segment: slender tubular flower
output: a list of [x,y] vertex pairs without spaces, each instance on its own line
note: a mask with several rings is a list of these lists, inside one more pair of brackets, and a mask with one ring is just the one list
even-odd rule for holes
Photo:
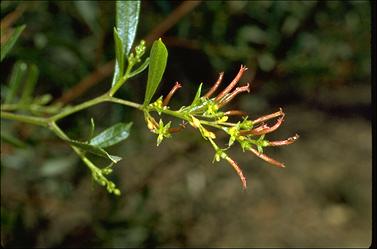
[[238,165],[233,159],[228,156],[227,157],[226,155],[225,160],[227,160],[230,165],[232,166],[239,176],[242,183],[243,189],[246,190],[247,184],[245,176],[244,176],[242,171],[240,167]]
[[245,66],[241,65],[240,69],[238,73],[231,83],[219,94],[217,96],[215,100],[218,101],[221,99],[228,93],[233,89],[238,82],[242,76],[243,74],[247,69]]
[[[149,111],[156,111],[158,115],[167,114],[183,120],[199,131],[202,136],[205,140],[210,142],[215,151],[214,161],[226,160],[239,176],[244,190],[247,188],[247,181],[239,164],[224,152],[237,142],[244,151],[249,151],[268,163],[279,168],[285,168],[284,164],[270,157],[263,153],[263,147],[289,145],[296,141],[299,137],[298,135],[279,141],[268,141],[265,137],[266,134],[276,131],[282,124],[286,115],[281,108],[276,112],[262,116],[253,120],[249,119],[245,112],[238,110],[221,111],[220,109],[227,105],[242,92],[250,92],[250,84],[246,83],[245,85],[236,87],[243,74],[248,69],[241,64],[240,70],[235,77],[216,97],[212,97],[220,85],[223,79],[224,73],[220,73],[217,80],[207,93],[201,96],[201,84],[199,87],[194,99],[189,106],[184,106],[177,110],[173,110],[166,107],[174,94],[181,86],[177,81],[174,86],[164,100],[159,99],[155,103],[149,104],[148,109],[146,108],[148,125],[155,129],[151,131],[159,135],[157,141],[159,145],[164,138],[171,137],[171,134],[179,132],[185,128],[187,123],[184,123],[177,127],[170,128],[171,122],[165,124],[160,120],[159,125],[152,117],[148,118]],[[217,145],[215,141],[218,138],[212,129],[218,129],[226,133],[229,137],[228,143],[226,148],[222,148]],[[227,121],[230,116],[244,116],[237,122]]]
[[243,92],[250,92],[250,85],[248,82],[246,85],[239,87],[237,87],[234,91],[227,95],[219,101],[219,103],[218,105],[220,109],[222,107],[231,101],[234,97]]
[[281,168],[284,168],[285,166],[284,164],[273,159],[264,154],[259,152],[253,148],[250,148],[250,151],[263,160],[271,164]]
[[170,100],[174,94],[178,89],[182,87],[180,83],[178,82],[175,83],[175,84],[168,94],[163,101],[162,105],[165,106],[167,106],[170,101]]
[[169,133],[174,134],[172,133],[177,133],[181,131],[185,128],[186,128],[186,124],[187,124],[186,122],[182,122],[179,127],[173,127],[168,129]]
[[279,111],[274,113],[262,116],[252,121],[254,123],[252,124],[257,124],[274,118],[279,116],[283,116],[285,115],[283,111],[282,112],[282,108],[279,108]]
[[228,112],[227,110],[224,114],[224,115],[229,116],[246,116],[247,113],[239,110],[229,110]]
[[218,79],[215,83],[211,88],[203,97],[208,98],[210,98],[217,89],[219,86],[223,78],[224,72],[221,72],[219,75]]
[[300,135],[296,134],[292,137],[290,137],[284,140],[278,141],[269,141],[269,146],[282,146],[291,144],[295,142],[299,137],[299,136]]
[[272,126],[271,127],[265,124],[261,126],[251,130],[247,131],[241,131],[240,134],[243,135],[249,135],[247,134],[256,135],[261,135],[265,134],[270,133],[278,129],[284,120],[284,114],[283,117],[279,118],[276,123]]

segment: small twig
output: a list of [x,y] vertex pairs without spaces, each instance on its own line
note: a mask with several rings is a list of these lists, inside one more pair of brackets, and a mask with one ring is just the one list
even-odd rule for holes
[[9,27],[21,17],[26,8],[24,4],[19,4],[16,9],[10,13],[5,16],[1,21],[1,22],[0,26],[2,31],[5,29],[7,29]]
[[148,44],[152,42],[160,37],[165,33],[172,27],[182,18],[186,15],[201,3],[201,1],[185,1],[179,6],[167,17],[154,28],[144,39],[146,42]]

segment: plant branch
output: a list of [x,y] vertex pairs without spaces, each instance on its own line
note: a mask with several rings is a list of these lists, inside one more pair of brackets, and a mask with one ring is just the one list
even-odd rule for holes
[[1,111],[0,117],[2,118],[19,121],[22,122],[40,126],[47,126],[48,120],[45,118],[31,116],[27,115],[10,113],[9,112]]
[[68,107],[60,113],[53,116],[49,118],[50,123],[51,122],[54,122],[65,117],[74,113],[90,107],[106,101],[108,100],[109,96],[106,94],[100,96],[90,100],[77,105],[73,107]]
[[[79,82],[72,88],[63,94],[56,102],[68,103],[85,93],[89,89],[100,82],[105,78],[110,76],[114,69],[115,60],[112,60],[107,62],[99,67],[93,72],[88,75]],[[201,3],[201,1],[185,1],[179,5],[170,15],[166,17],[164,21],[158,24],[144,39],[148,45],[149,44],[160,37],[176,24],[180,20]]]
[[[99,169],[90,161],[80,149],[72,145],[70,145],[71,147],[80,158],[91,170],[96,172],[97,173],[101,173]],[[53,132],[60,138],[63,140],[70,140],[70,139],[59,127],[55,122],[50,122],[49,125],[49,129]]]
[[106,101],[116,103],[127,106],[137,109],[141,110],[143,109],[143,105],[141,104],[129,101],[114,97],[110,97],[106,99]]

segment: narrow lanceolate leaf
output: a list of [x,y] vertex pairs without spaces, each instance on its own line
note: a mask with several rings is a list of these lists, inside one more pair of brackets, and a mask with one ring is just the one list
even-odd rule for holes
[[114,37],[115,47],[116,61],[114,75],[113,82],[112,86],[113,85],[123,76],[124,72],[125,51],[124,48],[123,43],[118,32],[116,28],[114,28]]
[[126,55],[128,55],[132,47],[135,37],[138,23],[139,19],[140,5],[140,1],[116,1],[116,26],[120,37],[123,43]]
[[90,140],[89,144],[97,147],[104,148],[114,145],[128,138],[130,129],[132,125],[132,122],[131,122],[127,124],[123,123],[118,123],[112,126]]
[[12,48],[22,32],[26,26],[25,25],[21,25],[21,26],[16,27],[9,39],[4,43],[6,44],[1,45],[1,59],[0,61],[2,61]]
[[161,39],[159,39],[153,43],[150,54],[150,59],[148,71],[148,75],[147,86],[145,96],[144,105],[148,105],[157,89],[160,82],[164,73],[166,66],[168,54],[167,50],[164,44]]
[[[116,1],[116,30],[121,41],[122,45],[123,57],[128,56],[132,47],[135,37],[138,23],[139,19],[140,5],[140,1]],[[122,75],[120,73],[123,69],[117,59],[115,65],[115,70],[112,85],[113,87]]]
[[67,142],[76,147],[86,152],[90,153],[106,158],[110,159],[111,161],[115,163],[119,162],[122,158],[117,156],[114,156],[109,154],[103,149],[97,146],[92,145],[85,142],[78,141],[74,140],[67,140]]
[[93,135],[94,135],[95,127],[95,123],[93,118],[91,118],[90,123],[91,125],[90,129],[89,136],[88,140],[92,139]]
[[35,86],[38,78],[39,72],[39,71],[36,65],[35,64],[31,64],[28,69],[27,79],[26,80],[23,89],[22,95],[20,100],[20,104],[27,104],[31,102]]
[[193,105],[197,104],[199,100],[201,95],[201,91],[203,83],[200,84],[195,96],[193,101],[191,105]]
[[9,84],[9,88],[6,95],[5,99],[5,103],[7,104],[12,102],[20,86],[20,84],[25,75],[27,71],[27,64],[23,62],[19,61],[13,66]]

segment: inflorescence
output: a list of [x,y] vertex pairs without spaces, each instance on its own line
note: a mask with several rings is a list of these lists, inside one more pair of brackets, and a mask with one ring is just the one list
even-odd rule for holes
[[[237,163],[225,152],[236,142],[239,144],[244,152],[248,151],[272,165],[281,168],[285,168],[284,164],[266,155],[263,151],[264,147],[273,146],[281,146],[291,144],[299,138],[298,134],[281,141],[269,141],[265,139],[265,135],[278,129],[284,121],[285,114],[281,108],[276,112],[252,120],[251,121],[244,111],[236,110],[221,111],[227,105],[239,94],[245,92],[250,92],[250,84],[248,83],[242,86],[236,87],[243,74],[248,69],[241,64],[240,70],[232,81],[219,93],[214,97],[212,97],[218,89],[221,84],[224,73],[220,73],[218,78],[208,92],[201,96],[202,83],[199,87],[192,103],[188,106],[184,106],[177,110],[171,110],[168,105],[172,97],[179,88],[181,88],[181,84],[176,82],[165,98],[161,97],[156,101],[144,107],[143,111],[148,128],[157,135],[157,145],[161,144],[164,138],[170,138],[172,134],[180,131],[187,127],[187,124],[199,130],[203,138],[211,144],[215,151],[214,161],[218,162],[222,159],[226,160],[238,174],[242,183],[243,188],[246,189],[247,183],[242,170]],[[223,131],[230,137],[226,148],[220,148],[215,141],[216,137],[215,133],[209,129],[209,127]],[[177,127],[171,127],[171,121],[165,124],[161,118],[162,114],[167,114],[181,119],[182,123]],[[236,122],[228,122],[229,116],[240,116],[243,118]],[[150,113],[156,111],[160,118],[158,123]],[[267,123],[272,120],[276,120],[273,125]]]

